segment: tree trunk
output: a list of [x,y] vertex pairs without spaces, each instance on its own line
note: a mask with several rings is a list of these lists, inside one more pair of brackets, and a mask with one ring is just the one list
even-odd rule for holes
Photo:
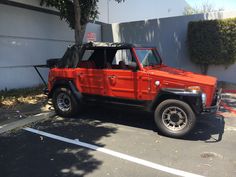
[[205,75],[207,75],[208,71],[208,69],[209,65],[207,64],[202,64],[200,65],[201,71],[201,73]]
[[81,44],[83,43],[83,39],[85,31],[86,25],[81,25],[81,11],[80,4],[79,0],[75,0],[73,1],[74,3],[75,19],[75,30],[74,28],[75,34],[75,43],[77,44]]

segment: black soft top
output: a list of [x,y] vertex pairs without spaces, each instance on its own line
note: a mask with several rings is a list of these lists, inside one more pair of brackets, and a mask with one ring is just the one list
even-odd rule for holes
[[87,43],[81,45],[85,48],[110,48],[121,49],[128,48],[126,49],[131,48],[156,48],[153,46],[146,46],[139,44],[123,43],[117,43],[101,42],[91,42]]
[[116,50],[121,49],[140,48],[156,48],[154,47],[149,47],[138,44],[122,43],[117,43],[99,42],[91,42],[80,45],[75,45],[68,47],[64,55],[59,61],[57,65],[60,68],[76,68],[81,57],[82,57],[84,50],[89,49],[98,49],[98,48],[102,49],[106,48],[107,49],[112,49]]

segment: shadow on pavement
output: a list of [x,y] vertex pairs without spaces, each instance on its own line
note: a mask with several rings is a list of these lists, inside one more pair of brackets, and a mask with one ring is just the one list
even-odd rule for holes
[[[53,177],[51,176],[67,177],[84,176],[93,172],[101,166],[103,162],[98,159],[93,157],[92,150],[61,142],[21,130],[14,133],[0,135],[0,153],[0,167],[1,176],[8,177]],[[83,142],[97,145],[101,147],[105,145],[98,140],[105,137],[108,137],[117,132],[117,128],[115,124],[123,125],[145,129],[155,132],[157,132],[152,113],[131,110],[104,108],[105,107],[96,106],[97,107],[92,107],[74,119],[65,119],[58,117],[37,124],[31,127],[36,129],[68,138],[73,139],[78,139]],[[204,116],[197,124],[195,130],[185,139],[192,141],[204,141],[208,143],[218,142],[221,141],[224,130],[224,118],[218,115],[215,117]]]
[[201,116],[200,116],[195,128],[192,133],[191,133],[184,139],[188,140],[199,141],[204,141],[207,143],[213,143],[220,142],[222,139],[224,132],[225,123],[224,118],[223,116],[216,114],[218,115],[211,115],[205,116],[207,115]]
[[[93,157],[91,153],[93,151],[88,149],[66,143],[61,142],[21,130],[14,133],[8,134],[0,135],[0,170],[1,176],[8,177],[49,177],[60,176],[65,177],[84,176],[99,168],[103,162]],[[116,128],[104,126],[98,121],[87,120],[79,121],[76,119],[66,119],[54,118],[53,120],[49,120],[35,125],[34,128],[43,131],[72,139],[75,138],[87,142],[101,146],[104,145],[98,142],[101,138],[109,136],[114,133],[116,133]]]
[[[119,108],[105,108],[101,106],[102,107],[94,107],[84,113],[80,116],[78,116],[78,118],[85,117],[90,117],[93,119],[98,120],[104,122],[108,122],[118,124],[144,129],[150,130],[158,133],[154,120],[154,115],[151,113],[146,112],[137,110],[126,110]],[[199,117],[198,118],[198,122],[197,120],[196,126],[192,133],[191,133],[183,139],[186,139],[184,140],[199,141],[204,141],[208,143],[212,143],[221,141],[223,136],[225,123],[224,121],[224,117],[220,115],[207,115]]]

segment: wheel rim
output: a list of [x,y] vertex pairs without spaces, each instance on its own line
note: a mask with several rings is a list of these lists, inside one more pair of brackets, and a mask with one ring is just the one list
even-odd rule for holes
[[187,114],[181,108],[174,106],[173,106],[165,109],[162,114],[162,121],[165,127],[172,131],[178,131],[183,130],[186,126],[188,122]]
[[71,107],[71,101],[70,97],[66,94],[64,93],[60,93],[57,97],[57,105],[60,110],[64,112],[69,111]]

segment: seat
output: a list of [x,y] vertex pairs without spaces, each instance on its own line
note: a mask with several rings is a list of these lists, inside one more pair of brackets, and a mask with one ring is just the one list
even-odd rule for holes
[[119,69],[127,69],[127,67],[124,61],[120,60],[122,61],[119,61]]
[[112,67],[110,63],[108,61],[105,66],[105,68],[110,69],[112,69]]
[[94,61],[80,61],[78,65],[78,67],[83,68],[87,68],[90,69],[88,68],[95,69],[96,67],[96,65]]
[[96,65],[94,61],[89,61],[89,68],[96,69]]

